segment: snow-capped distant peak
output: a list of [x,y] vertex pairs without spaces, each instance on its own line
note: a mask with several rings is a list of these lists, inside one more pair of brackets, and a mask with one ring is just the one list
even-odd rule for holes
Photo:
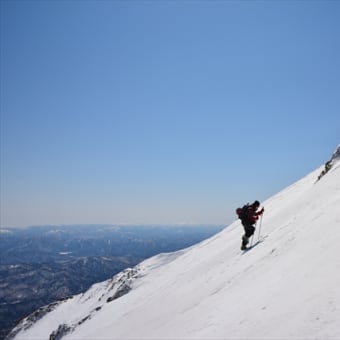
[[6,229],[0,228],[0,233],[5,233],[3,234],[7,233],[6,234],[12,233],[10,230]]

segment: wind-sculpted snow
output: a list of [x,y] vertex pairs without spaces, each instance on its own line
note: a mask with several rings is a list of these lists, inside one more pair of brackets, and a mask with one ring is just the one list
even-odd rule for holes
[[57,338],[78,340],[83,339],[233,339],[321,339],[336,340],[340,339],[340,179],[340,162],[335,162],[323,178],[316,182],[321,167],[264,202],[265,211],[259,236],[259,224],[252,242],[256,245],[246,253],[239,250],[243,231],[240,222],[236,221],[215,236],[183,251],[154,257],[108,281],[95,285],[85,293],[60,304],[29,328],[18,332],[15,339],[49,339],[52,334]]

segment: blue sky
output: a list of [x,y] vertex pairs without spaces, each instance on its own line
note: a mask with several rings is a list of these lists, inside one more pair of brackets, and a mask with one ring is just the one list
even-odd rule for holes
[[26,1],[1,1],[1,225],[5,227],[46,224],[99,223],[191,223],[226,224],[235,218],[234,211],[237,206],[255,199],[264,200],[324,163],[340,142],[340,2],[332,1]]

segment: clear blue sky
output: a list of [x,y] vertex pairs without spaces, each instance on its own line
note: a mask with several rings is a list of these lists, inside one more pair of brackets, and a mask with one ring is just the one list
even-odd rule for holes
[[197,223],[226,224],[235,218],[234,209],[239,205],[255,199],[264,200],[324,163],[340,142],[340,1],[29,1],[1,0],[1,225],[5,227],[41,224],[104,223]]

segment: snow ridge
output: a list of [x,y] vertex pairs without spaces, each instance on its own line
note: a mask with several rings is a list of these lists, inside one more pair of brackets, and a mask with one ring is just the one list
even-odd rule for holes
[[317,179],[318,182],[326,173],[333,168],[333,166],[337,164],[340,160],[340,145],[339,145],[334,152],[331,157],[325,164],[324,168],[319,175]]
[[[111,279],[93,285],[84,293],[74,296],[66,297],[41,308],[22,320],[7,336],[5,340],[10,340],[28,330],[36,324],[41,319],[48,314],[54,311],[56,308],[70,299],[75,299],[74,304],[75,306],[79,305],[79,308],[75,308],[71,318],[65,319],[61,322],[54,323],[53,329],[46,339],[53,340],[57,340],[61,339],[66,335],[71,333],[77,329],[77,327],[92,319],[96,313],[100,311],[106,303],[109,303],[121,297],[130,292],[135,281],[144,276],[143,272],[147,271],[150,272],[174,260],[183,253],[183,249],[179,251],[165,254],[159,254],[143,262],[144,263],[133,268],[128,268],[117,274]],[[65,308],[70,308],[70,304],[66,304]],[[52,320],[55,315],[51,315]]]
[[84,293],[62,299],[41,308],[22,320],[10,333],[6,338],[9,340],[15,338],[18,333],[28,330],[33,326],[41,319],[54,311],[57,307],[62,305],[70,299],[75,299],[74,303],[75,305],[79,304],[81,308],[73,314],[73,320],[65,320],[65,322],[58,324],[56,329],[52,331],[48,338],[50,340],[58,340],[67,334],[71,333],[79,326],[88,320],[92,319],[96,312],[100,311],[105,303],[109,303],[126,294],[131,290],[131,284],[139,275],[138,267],[134,268],[128,268],[114,276],[113,278],[98,284],[92,285],[88,291]]

